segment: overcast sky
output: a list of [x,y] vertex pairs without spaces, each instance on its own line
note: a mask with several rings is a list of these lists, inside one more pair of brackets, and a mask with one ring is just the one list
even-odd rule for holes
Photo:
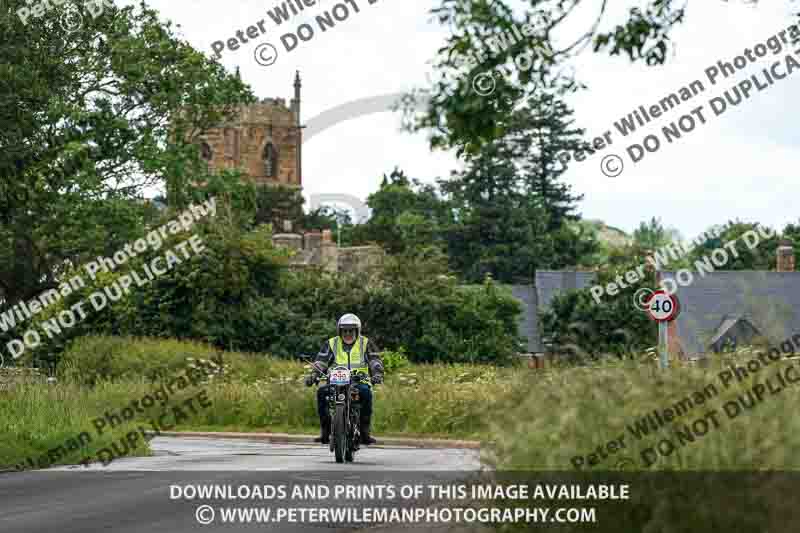
[[[708,99],[781,59],[792,50],[764,58],[712,87],[703,71],[720,60],[729,61],[794,22],[788,1],[763,2],[756,8],[718,0],[691,1],[686,21],[672,36],[678,48],[666,67],[632,66],[625,58],[586,53],[576,64],[578,75],[590,88],[570,98],[579,124],[591,138],[612,129],[613,146],[570,168],[565,176],[576,192],[586,195],[579,208],[584,218],[597,219],[630,232],[642,221],[657,216],[689,238],[710,226],[736,217],[780,227],[800,217],[794,198],[800,166],[800,135],[798,131],[800,70],[717,117],[709,110]],[[440,2],[425,0],[354,0],[361,10],[324,33],[320,32],[287,53],[279,37],[311,18],[302,15],[278,27],[266,14],[278,1],[155,0],[150,3],[166,17],[181,25],[180,34],[210,58],[212,42],[233,37],[237,31],[264,19],[267,33],[233,51],[225,50],[220,61],[232,71],[237,67],[259,97],[292,97],[294,70],[300,70],[303,81],[302,112],[305,123],[320,113],[350,101],[401,92],[427,85],[431,61],[447,34],[427,12]],[[452,152],[430,152],[425,134],[402,133],[399,113],[383,112],[345,121],[309,140],[303,147],[303,178],[305,194],[346,192],[363,199],[378,188],[381,176],[397,166],[426,183],[448,175],[460,165]],[[702,80],[707,90],[629,137],[621,137],[613,123],[640,105],[649,106],[696,80]],[[633,164],[624,152],[628,145],[672,122],[702,104],[707,123]],[[274,64],[265,68],[254,61],[254,50],[261,41],[273,43],[280,53]],[[626,165],[622,175],[610,179],[600,172],[601,158],[616,152]],[[605,21],[606,28],[623,22],[626,8],[639,2],[616,1]],[[575,15],[575,32],[589,21],[589,11]],[[336,5],[339,0],[321,0],[323,4],[308,11],[313,14]],[[586,0],[586,6],[596,8],[597,2]]]

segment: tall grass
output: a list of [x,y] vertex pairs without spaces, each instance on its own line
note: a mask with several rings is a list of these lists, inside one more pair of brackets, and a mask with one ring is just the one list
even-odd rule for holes
[[[110,404],[103,403],[106,396],[103,390],[89,390],[73,385],[52,386],[41,383],[18,384],[12,391],[0,394],[0,433],[3,437],[0,441],[0,469],[28,469],[64,464],[77,464],[87,457],[94,456],[102,449],[111,447],[135,427],[130,423],[110,428],[99,434],[91,422]],[[130,451],[129,455],[142,455],[147,453],[148,447],[143,443]],[[75,443],[77,449],[69,450],[69,442]],[[80,437],[81,433],[89,436],[89,441]],[[51,457],[48,450],[55,450]]]
[[[757,355],[747,349],[712,361],[710,367],[677,366],[663,372],[648,362],[608,362],[587,366],[556,368],[543,372],[475,365],[410,365],[388,374],[385,386],[375,387],[374,430],[376,434],[480,439],[487,444],[487,460],[504,470],[575,470],[585,472],[616,470],[657,471],[796,469],[800,464],[800,422],[791,409],[800,398],[800,387],[789,382],[775,395],[764,391],[762,400],[731,418],[724,408],[725,402],[736,402],[755,386],[780,373],[800,378],[800,364],[787,360],[771,363],[741,380],[734,379],[725,387],[719,375],[731,365],[744,366]],[[302,384],[307,369],[303,363],[254,354],[224,353],[200,344],[158,340],[97,337],[80,339],[66,352],[57,385],[28,384],[6,392],[0,407],[0,428],[5,436],[0,445],[0,464],[11,467],[29,456],[38,456],[83,431],[93,430],[92,420],[110,409],[118,410],[191,368],[205,367],[210,375],[200,385],[176,392],[168,405],[173,406],[205,390],[210,406],[189,413],[174,429],[314,433],[318,431],[315,390]],[[663,425],[637,437],[631,428],[655,409],[661,412],[713,385],[714,390]],[[158,417],[165,409],[157,404],[113,432],[101,435],[75,457],[88,455],[129,431]],[[641,455],[666,439],[675,447],[668,453]],[[625,446],[610,450],[608,442],[623,440]],[[707,415],[716,412],[714,421]]]
[[[791,367],[790,377],[800,377],[799,360],[782,360],[768,365],[740,380],[734,377],[726,386],[719,375],[733,365],[744,366],[757,355],[752,350],[744,349],[725,357],[714,358],[708,367],[676,366],[666,371],[658,371],[654,365],[617,362],[565,369],[529,376],[526,386],[513,390],[499,409],[492,427],[493,460],[499,468],[511,470],[577,470],[581,471],[624,470],[656,471],[665,470],[696,471],[790,469],[800,468],[800,421],[792,409],[800,400],[800,383],[781,385],[775,376]],[[669,407],[678,416],[646,434],[635,435],[636,422],[655,410],[662,412]],[[743,401],[750,406],[748,395],[758,383],[765,384],[768,377],[773,384],[775,395],[763,390],[762,399],[749,408],[727,406],[733,416],[725,412],[725,403]],[[679,410],[674,407],[686,398],[706,390],[703,403],[683,403]],[[598,447],[603,447],[606,458],[597,455],[592,465],[588,454],[596,453]],[[662,443],[660,453],[642,451],[657,447],[665,438],[675,447]],[[625,446],[611,450],[607,443],[621,439]]]
[[[666,531],[795,532],[800,514],[791,495],[797,485],[796,471],[800,466],[800,422],[793,412],[800,398],[800,365],[796,359],[772,362],[747,376],[724,384],[720,375],[734,365],[745,367],[757,354],[745,348],[733,354],[713,358],[707,368],[677,365],[663,372],[652,364],[608,362],[591,366],[558,369],[528,376],[527,385],[513,389],[499,408],[491,428],[492,438],[488,460],[498,468],[497,480],[562,484],[629,484],[631,500],[572,502],[579,507],[597,509],[597,524],[548,524],[548,530],[571,532],[591,530],[601,532]],[[700,406],[695,403],[663,426],[637,438],[629,428],[651,411],[672,408],[682,400],[712,385],[717,389]],[[760,385],[764,387],[750,408],[730,408]],[[565,502],[507,502],[503,505],[547,506],[552,509]],[[673,443],[674,451],[662,444],[663,454],[641,453],[666,441]],[[530,531],[529,524],[499,526],[500,531]],[[695,421],[716,410],[718,426],[707,418],[708,426]],[[623,437],[626,446],[612,451],[607,444]],[[778,373],[798,382],[777,381]],[[596,453],[595,464],[587,464],[591,453]],[[577,469],[577,456],[585,462]],[[768,392],[767,378],[775,393]],[[604,450],[605,458],[599,456],[598,447]],[[725,404],[736,417],[728,416]]]
[[[309,369],[301,361],[288,361],[255,354],[221,352],[201,344],[164,340],[98,337],[86,337],[74,342],[65,354],[58,372],[57,385],[35,384],[14,389],[0,408],[5,438],[0,449],[0,466],[13,466],[30,455],[41,454],[86,430],[97,437],[92,421],[107,411],[119,412],[132,401],[141,399],[193,368],[205,368],[208,375],[198,386],[175,392],[167,406],[175,406],[204,390],[211,405],[193,412],[184,408],[187,417],[169,430],[315,433],[319,431],[315,388],[306,388],[302,382]],[[485,438],[489,431],[489,414],[510,390],[515,369],[476,365],[409,365],[387,374],[385,384],[374,388],[373,431],[379,435],[424,436],[447,438]],[[107,435],[92,441],[91,446],[59,462],[75,462],[103,448],[138,426],[149,428],[150,421],[158,418],[165,408],[156,404]],[[146,445],[136,453],[146,453]]]

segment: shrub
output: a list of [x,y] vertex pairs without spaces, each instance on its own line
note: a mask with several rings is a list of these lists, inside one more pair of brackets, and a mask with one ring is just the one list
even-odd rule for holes
[[[591,359],[606,354],[628,356],[656,343],[657,324],[650,319],[646,312],[636,307],[634,297],[637,290],[648,286],[652,291],[655,286],[654,275],[650,271],[642,284],[629,285],[614,296],[602,295],[600,304],[596,302],[590,292],[590,287],[559,293],[553,298],[547,311],[542,312],[540,321],[544,334],[551,338],[556,351],[569,353],[579,359]],[[598,284],[605,284],[614,280],[615,276],[637,266],[635,261],[618,266],[598,276]]]
[[[198,341],[226,351],[262,352],[289,359],[301,353],[316,353],[323,341],[334,334],[336,321],[343,313],[354,312],[362,318],[365,335],[376,341],[377,347],[391,350],[401,346],[408,350],[408,358],[415,362],[488,362],[506,364],[518,350],[517,317],[521,308],[511,295],[490,281],[474,289],[461,287],[446,269],[446,258],[439,255],[390,257],[371,274],[332,274],[316,269],[286,269],[286,251],[273,248],[268,225],[246,234],[235,226],[207,224],[196,228],[202,234],[206,251],[192,255],[142,287],[131,287],[131,292],[96,313],[87,302],[88,316],[74,327],[48,340],[31,355],[55,368],[69,341],[90,334],[163,338]],[[88,300],[89,295],[111,284],[131,269],[141,272],[144,264],[188,236],[177,236],[160,249],[138,256],[116,272],[100,274],[95,281],[37,315],[33,322],[36,327],[74,304]],[[106,360],[102,352],[94,354],[98,378],[117,376],[115,361]],[[129,357],[147,357],[131,353]]]
[[172,269],[149,284],[132,293],[132,305],[126,315],[119,320],[124,324],[119,333],[198,340],[231,350],[253,345],[249,314],[255,302],[275,289],[286,261],[285,251],[274,249],[271,242],[271,231],[267,225],[249,233],[244,233],[235,227],[221,224],[207,227],[203,240],[207,250]]
[[371,275],[331,275],[314,270],[290,271],[284,276],[272,300],[259,305],[259,323],[253,325],[256,331],[264,331],[265,341],[260,350],[280,356],[316,352],[324,339],[334,334],[336,321],[343,313],[354,312],[362,319],[364,334],[369,337],[384,351],[405,347],[411,362],[488,362],[506,364],[518,350],[517,317],[521,308],[510,293],[489,280],[478,288],[464,288],[449,274],[443,257],[400,256],[386,258],[383,266]]
[[406,354],[404,347],[400,346],[397,350],[384,350],[381,354],[381,358],[386,372],[391,373],[409,366],[410,362]]
[[88,336],[73,341],[65,352],[58,369],[59,378],[84,385],[94,386],[100,383],[143,380],[153,382],[176,376],[189,366],[208,365],[218,369],[219,381],[235,381],[239,383],[254,383],[259,380],[281,378],[288,376],[296,377],[303,374],[303,364],[279,360],[262,355],[221,351],[209,345],[195,342],[166,339],[97,336]]

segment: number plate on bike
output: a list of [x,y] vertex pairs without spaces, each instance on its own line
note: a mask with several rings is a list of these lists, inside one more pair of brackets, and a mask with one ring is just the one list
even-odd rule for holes
[[330,376],[329,383],[333,385],[348,385],[351,380],[350,374],[350,370],[346,369],[335,369],[331,371]]

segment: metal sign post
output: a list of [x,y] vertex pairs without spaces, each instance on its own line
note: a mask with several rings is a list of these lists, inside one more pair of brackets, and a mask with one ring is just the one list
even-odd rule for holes
[[646,302],[648,315],[654,320],[658,322],[658,333],[659,367],[662,369],[668,369],[668,352],[669,348],[668,339],[668,330],[669,322],[675,319],[679,311],[679,304],[677,298],[663,290],[657,290]]

